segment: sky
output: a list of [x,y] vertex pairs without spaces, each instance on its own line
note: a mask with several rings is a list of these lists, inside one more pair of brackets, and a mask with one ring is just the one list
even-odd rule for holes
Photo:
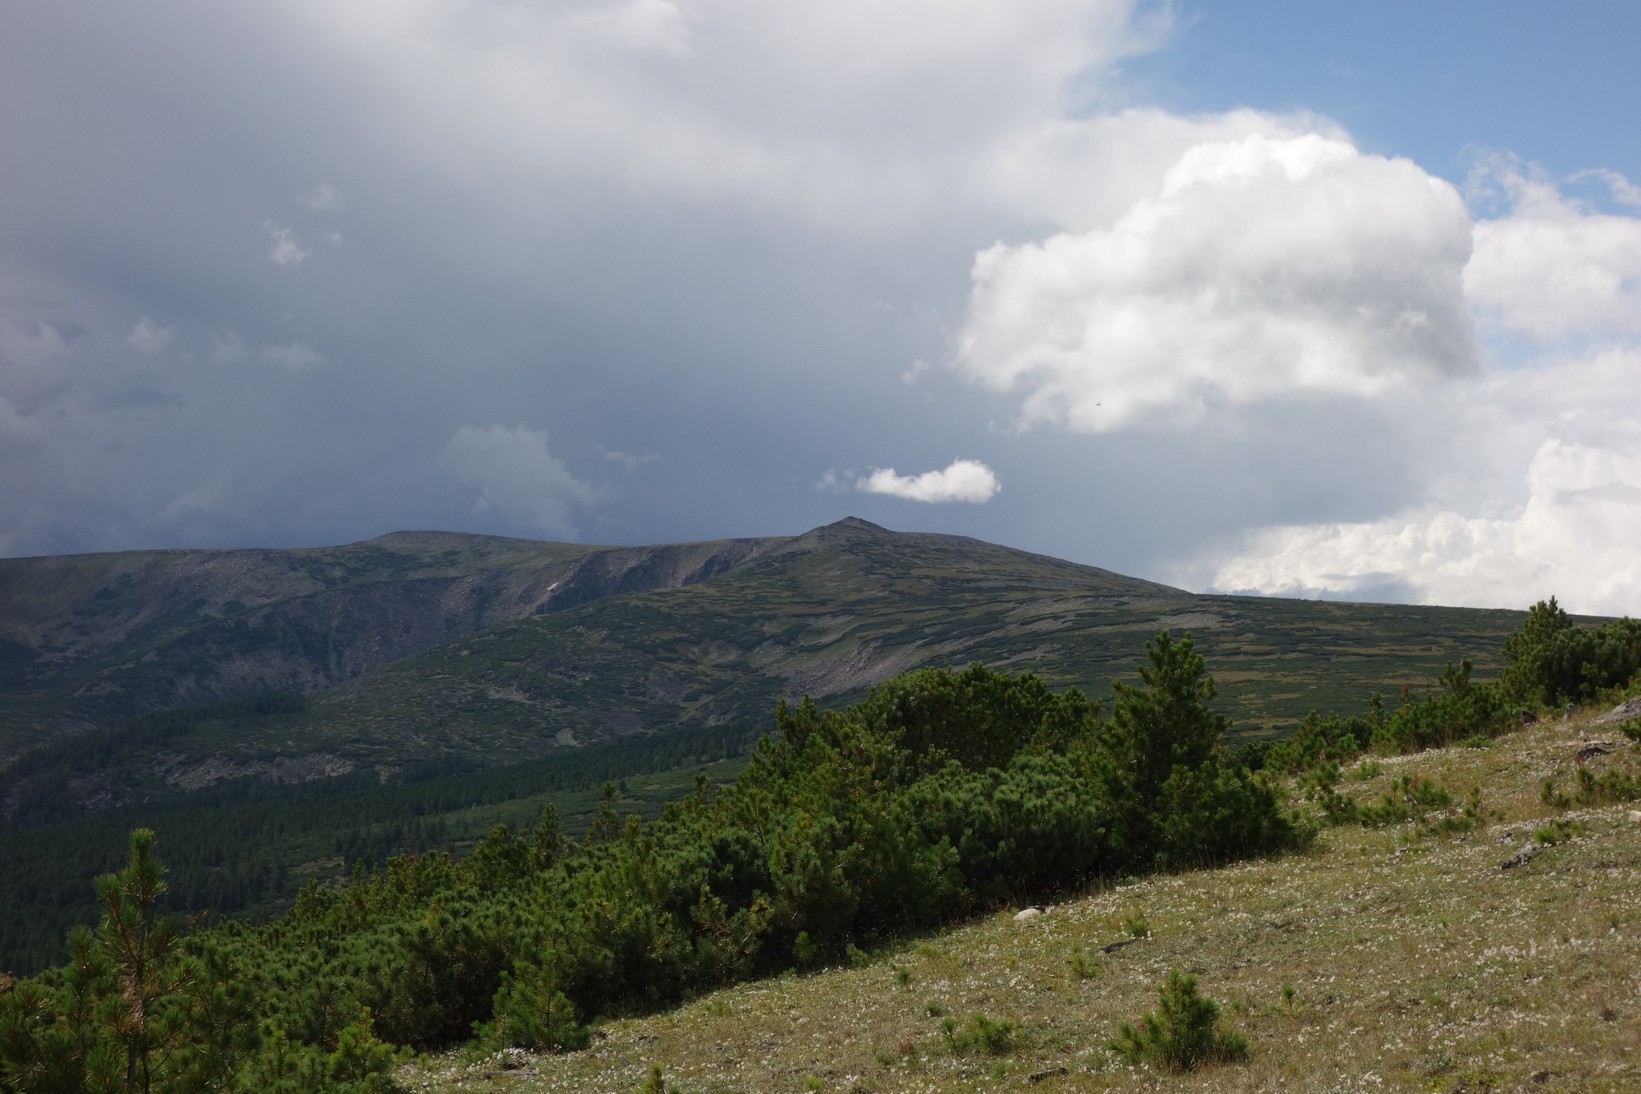
[[1641,7],[1626,0],[1393,2],[802,0],[148,0],[12,0],[0,20],[0,556],[153,548],[327,545],[431,528],[616,545],[794,533],[853,514],[895,529],[957,533],[1204,591],[1519,608],[1553,595],[1575,613],[1641,615],[1641,72]]

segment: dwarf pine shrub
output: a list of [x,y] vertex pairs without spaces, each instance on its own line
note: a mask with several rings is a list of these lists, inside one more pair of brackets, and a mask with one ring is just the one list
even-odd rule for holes
[[1414,819],[1434,810],[1449,808],[1453,803],[1452,796],[1445,788],[1422,776],[1405,775],[1400,777],[1378,805],[1360,808],[1358,820],[1365,826],[1379,827]]
[[1559,791],[1551,778],[1545,778],[1541,784],[1541,801],[1547,806],[1560,809],[1595,806],[1634,801],[1641,798],[1641,776],[1619,769],[1610,769],[1598,776],[1587,767],[1580,767],[1576,773],[1577,790],[1570,796]]
[[591,1032],[578,1022],[574,1006],[558,987],[551,969],[537,969],[520,960],[510,974],[504,974],[502,985],[494,999],[494,1022],[475,1024],[481,1039],[501,1047],[514,1045],[525,1048],[554,1051],[570,1051],[587,1047]]
[[1417,699],[1404,687],[1402,702],[1372,733],[1371,744],[1376,752],[1402,754],[1448,745],[1474,737],[1495,737],[1509,727],[1511,708],[1497,687],[1472,681],[1472,664],[1467,657],[1456,666],[1450,663],[1439,679],[1440,691]]
[[1585,766],[1577,770],[1578,791],[1573,799],[1577,805],[1600,805],[1621,802],[1629,802],[1641,797],[1641,780],[1633,773],[1617,769],[1610,769],[1598,776]]
[[1067,963],[1072,976],[1077,979],[1090,979],[1098,976],[1100,972],[1098,965],[1090,959],[1081,943],[1077,943],[1072,946]]
[[1328,825],[1337,826],[1356,823],[1360,820],[1360,807],[1354,799],[1340,793],[1335,789],[1341,775],[1338,763],[1322,759],[1306,773],[1303,789],[1304,796],[1321,807],[1323,821]]
[[1461,811],[1456,815],[1444,816],[1432,823],[1424,824],[1419,827],[1420,835],[1461,834],[1479,830],[1487,825],[1487,817],[1481,805],[1481,795],[1479,786],[1473,786]]
[[1554,598],[1536,603],[1529,611],[1521,629],[1507,640],[1503,651],[1506,663],[1499,675],[1499,689],[1509,700],[1530,706],[1558,706],[1564,701],[1590,701],[1605,689],[1623,686],[1641,672],[1641,623],[1628,617],[1591,627],[1577,625]]
[[1014,1050],[1018,1026],[1010,1020],[994,1021],[981,1012],[976,1012],[961,1028],[957,1028],[955,1021],[949,1018],[942,1022],[942,1030],[954,1055],[981,1053],[994,1056],[1006,1055]]
[[1137,1027],[1124,1024],[1108,1047],[1129,1063],[1144,1063],[1175,1072],[1190,1071],[1203,1064],[1246,1061],[1249,1046],[1242,1036],[1215,1028],[1220,1012],[1219,1003],[1197,995],[1197,978],[1172,969],[1159,991],[1159,1010],[1144,1016]]
[[1572,806],[1572,801],[1568,796],[1557,789],[1553,778],[1545,777],[1540,784],[1540,799],[1543,804],[1552,808],[1567,809]]
[[1583,821],[1558,818],[1535,829],[1532,834],[1534,841],[1540,845],[1549,846],[1582,836],[1587,829]]

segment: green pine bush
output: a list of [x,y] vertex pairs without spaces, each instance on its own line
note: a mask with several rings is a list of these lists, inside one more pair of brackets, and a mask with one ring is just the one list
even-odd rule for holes
[[953,1019],[948,1018],[943,1021],[942,1029],[953,1055],[982,1054],[997,1056],[1007,1055],[1015,1049],[1018,1030],[1017,1024],[1008,1020],[992,1020],[983,1013],[976,1011],[962,1027],[958,1027]]
[[1174,1072],[1190,1071],[1203,1064],[1241,1062],[1248,1058],[1248,1043],[1240,1035],[1215,1028],[1221,1011],[1218,1002],[1198,996],[1196,978],[1173,969],[1159,991],[1159,1011],[1143,1016],[1138,1027],[1124,1024],[1108,1047],[1129,1063],[1147,1064]]
[[1530,706],[1558,706],[1565,702],[1593,701],[1601,691],[1626,685],[1641,671],[1641,623],[1627,617],[1592,627],[1579,627],[1553,597],[1532,606],[1520,630],[1507,639],[1504,649],[1506,664],[1499,677],[1499,688],[1510,701]]

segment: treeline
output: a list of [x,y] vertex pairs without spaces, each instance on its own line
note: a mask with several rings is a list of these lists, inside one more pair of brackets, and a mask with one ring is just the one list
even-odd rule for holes
[[145,715],[121,727],[88,730],[24,752],[0,771],[0,821],[7,825],[28,826],[69,818],[83,812],[71,790],[74,781],[99,772],[125,772],[171,741],[208,723],[221,722],[230,730],[265,718],[302,713],[308,704],[302,695],[272,694]]
[[[463,849],[484,836],[488,824],[472,816],[503,811],[532,820],[545,799],[567,805],[591,800],[603,784],[698,767],[745,755],[758,733],[751,725],[730,723],[588,746],[505,768],[480,769],[464,759],[419,763],[383,782],[371,768],[295,785],[250,778],[227,780],[189,793],[169,792],[134,806],[98,811],[74,804],[67,781],[99,768],[64,743],[22,759],[28,769],[8,785],[36,787],[44,776],[60,788],[39,810],[23,805],[0,828],[0,970],[31,973],[64,960],[64,935],[72,925],[95,922],[99,913],[90,881],[120,866],[128,833],[139,826],[163,833],[171,907],[184,912],[266,919],[289,906],[301,882],[296,870],[317,860],[339,859],[339,875],[358,862],[368,869],[399,853]],[[151,745],[209,721],[291,711],[300,700],[291,697],[268,698],[145,717],[130,730]],[[129,762],[140,755],[100,731],[87,737],[86,756]],[[573,817],[566,828],[580,834]]]
[[1367,711],[1351,715],[1310,713],[1296,732],[1281,740],[1248,746],[1242,754],[1247,765],[1293,773],[1342,762],[1365,752],[1398,754],[1493,737],[1507,729],[1571,705],[1615,697],[1641,674],[1641,622],[1625,617],[1591,627],[1578,626],[1553,598],[1536,603],[1504,646],[1505,663],[1496,681],[1484,683],[1473,680],[1469,659],[1447,666],[1434,693],[1418,696],[1405,687],[1396,706],[1387,706],[1378,694],[1372,697]]

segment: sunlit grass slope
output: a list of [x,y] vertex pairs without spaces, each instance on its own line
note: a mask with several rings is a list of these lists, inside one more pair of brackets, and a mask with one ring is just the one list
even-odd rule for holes
[[[1580,745],[1599,738],[1614,750],[1587,760],[1594,770],[1641,771],[1641,754],[1611,728],[1589,725],[1587,712],[1570,722],[1540,723],[1478,748],[1455,748],[1375,761],[1346,778],[1339,789],[1365,803],[1378,802],[1403,774],[1430,777],[1461,799],[1479,786],[1486,826],[1461,835],[1421,834],[1419,824],[1324,829],[1309,851],[1220,869],[1161,876],[1093,892],[1019,924],[1006,909],[983,921],[871,956],[855,967],[748,984],[711,994],[668,1014],[606,1024],[587,1051],[564,1055],[451,1056],[425,1061],[403,1075],[413,1090],[636,1092],[659,1065],[669,1090],[689,1092],[1231,1090],[1641,1090],[1641,829],[1625,804],[1562,810],[1542,800],[1543,779],[1570,790]],[[1172,1075],[1126,1065],[1105,1047],[1120,1027],[1156,1007],[1157,987],[1173,967],[1197,975],[1201,992],[1223,1004],[1222,1023],[1250,1041],[1251,1060]],[[1015,1048],[1000,1055],[952,1053],[941,1016],[964,1023],[976,1012],[1018,1025]],[[1108,954],[1102,948],[1144,927],[1150,935]],[[1524,864],[1505,869],[1526,844],[1540,848]]]

